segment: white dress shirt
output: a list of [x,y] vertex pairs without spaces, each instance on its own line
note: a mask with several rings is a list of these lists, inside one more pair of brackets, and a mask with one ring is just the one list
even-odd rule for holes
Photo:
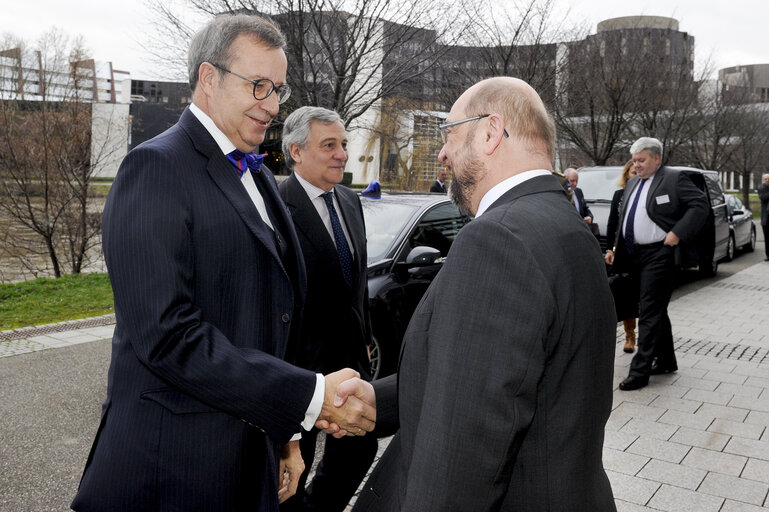
[[[294,171],[295,176],[307,194],[311,202],[315,208],[335,245],[336,243],[333,232],[329,211],[324,198],[321,195],[327,193],[322,189],[314,185],[305,179],[298,173]],[[336,194],[332,187],[332,200],[337,213],[340,219],[340,222],[351,253],[354,256],[354,248],[345,223],[343,214],[340,208]]]
[[[209,116],[193,103],[190,106],[190,110],[212,136],[225,156],[237,148],[218,127]],[[325,390],[325,379],[323,375],[318,373],[316,377],[316,387],[312,398],[301,425],[304,429],[309,431],[314,425],[321,411]],[[254,204],[261,218],[270,228],[274,230],[268,215],[264,200],[257,187],[250,172],[244,172],[241,181]],[[300,439],[301,434],[295,434],[292,440]]]
[[[646,207],[649,190],[656,175],[656,173],[647,178],[637,205],[633,223],[634,243],[637,245],[644,245],[664,241],[667,233],[661,228],[650,218]],[[641,186],[640,182],[635,188],[628,198],[628,203],[623,221],[623,233],[626,233],[627,217],[629,212]]]
[[537,169],[523,172],[510,177],[504,180],[493,187],[484,195],[480,202],[475,218],[479,217],[497,200],[508,191],[514,187],[530,179],[540,176],[552,175],[550,171],[542,169]]

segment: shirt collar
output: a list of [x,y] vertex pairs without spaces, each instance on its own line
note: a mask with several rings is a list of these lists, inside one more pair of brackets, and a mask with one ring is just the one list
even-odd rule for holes
[[540,176],[552,175],[550,171],[543,169],[537,169],[519,173],[504,180],[493,187],[484,195],[480,202],[475,218],[479,217],[498,199],[508,191],[514,187],[530,179]]
[[192,103],[189,108],[192,113],[201,123],[204,127],[214,139],[222,152],[226,155],[236,149],[235,145],[227,137],[216,125],[214,121],[201,109],[194,103]]
[[[298,181],[302,186],[311,200],[315,199],[326,193],[326,191],[314,185],[305,179],[298,173],[294,170],[293,172]],[[333,187],[331,191],[333,194]]]

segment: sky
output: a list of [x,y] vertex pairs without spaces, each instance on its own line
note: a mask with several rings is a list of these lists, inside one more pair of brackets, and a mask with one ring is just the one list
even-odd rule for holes
[[[679,21],[679,30],[687,32],[695,37],[695,62],[700,63],[709,58],[716,69],[738,65],[769,63],[769,38],[766,31],[766,23],[769,18],[769,0],[762,0],[555,0],[559,15],[568,17],[568,21],[580,24],[595,34],[597,22],[610,18],[635,15],[648,15],[672,17]],[[52,27],[58,27],[71,36],[82,35],[95,60],[112,61],[114,69],[129,71],[134,79],[166,79],[141,44],[153,30],[151,13],[142,0],[125,0],[120,2],[85,0],[16,0],[6,2],[0,13],[0,36],[10,33],[32,42]],[[167,4],[176,5],[183,4],[183,0],[165,0]]]

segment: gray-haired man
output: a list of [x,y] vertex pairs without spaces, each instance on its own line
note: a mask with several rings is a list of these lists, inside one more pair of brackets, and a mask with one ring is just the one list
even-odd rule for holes
[[663,146],[659,140],[643,136],[630,147],[637,176],[628,181],[624,192],[615,247],[606,252],[605,261],[620,270],[633,273],[639,286],[639,327],[638,350],[631,363],[629,375],[619,386],[622,390],[638,389],[648,385],[649,375],[669,373],[678,370],[673,344],[672,329],[667,309],[673,290],[673,275],[675,268],[674,249],[679,243],[691,241],[706,222],[710,207],[706,194],[696,186],[686,174],[661,166]]
[[[368,345],[371,339],[368,305],[366,235],[360,200],[355,193],[341,185],[347,160],[347,135],[341,119],[336,112],[318,107],[303,107],[290,114],[284,124],[282,145],[287,164],[294,173],[278,187],[293,219],[304,257],[307,276],[307,295],[295,363],[299,366],[320,373],[332,372],[347,367],[355,369],[365,378],[369,375]],[[337,439],[328,436],[326,440],[324,456],[308,489],[304,491],[306,474],[301,477],[297,494],[280,506],[282,511],[317,510],[331,512],[343,510],[368,470],[376,453],[377,441],[371,436]],[[304,435],[300,443],[302,456],[308,468],[314,460],[317,429]]]

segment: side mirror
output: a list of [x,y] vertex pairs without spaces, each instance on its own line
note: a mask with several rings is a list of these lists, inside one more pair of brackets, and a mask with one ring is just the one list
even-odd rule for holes
[[407,256],[405,263],[407,267],[416,267],[427,266],[439,263],[442,257],[440,251],[434,248],[427,246],[420,246],[412,249]]

